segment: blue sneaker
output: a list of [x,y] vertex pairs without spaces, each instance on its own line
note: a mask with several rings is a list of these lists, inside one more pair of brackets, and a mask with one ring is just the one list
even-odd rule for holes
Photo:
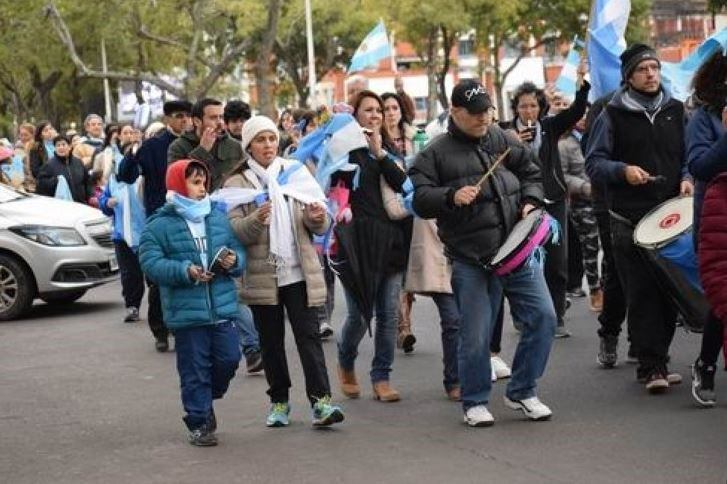
[[319,427],[328,426],[344,421],[344,415],[340,407],[331,403],[331,396],[325,396],[316,401],[316,402],[313,406],[313,414],[312,423],[314,427]]
[[266,425],[269,427],[283,427],[289,425],[289,421],[290,405],[286,402],[282,403],[274,403],[271,408],[266,420]]

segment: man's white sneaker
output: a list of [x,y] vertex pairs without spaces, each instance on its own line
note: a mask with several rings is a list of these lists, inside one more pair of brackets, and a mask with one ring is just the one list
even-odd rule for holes
[[473,427],[483,427],[492,426],[494,423],[494,419],[488,410],[485,405],[477,405],[466,410],[464,414],[464,422]]
[[492,383],[496,382],[498,378],[497,377],[496,371],[494,365],[491,364],[491,381]]
[[498,356],[492,356],[491,359],[491,365],[493,372],[497,379],[505,379],[511,377],[511,370],[509,366]]
[[513,410],[521,410],[529,419],[537,421],[548,420],[552,415],[552,411],[536,397],[532,397],[521,400],[512,400],[507,397],[504,397],[504,402],[507,407]]

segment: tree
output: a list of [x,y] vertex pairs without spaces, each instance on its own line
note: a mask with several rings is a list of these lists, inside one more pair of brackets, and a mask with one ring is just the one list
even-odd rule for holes
[[[362,8],[342,9],[339,2],[335,0],[312,0],[315,61],[316,78],[320,79],[325,73],[336,67],[344,68],[362,40],[378,19],[373,8]],[[293,83],[297,94],[299,106],[304,107],[310,94],[308,83],[308,63],[305,24],[304,2],[302,1],[287,2],[284,7],[275,47],[275,53],[283,74]]]
[[[134,58],[127,59],[105,72],[88,61],[84,54],[89,43],[99,43],[100,37],[90,37],[85,29],[88,25],[90,10],[78,2],[50,0],[45,8],[45,15],[76,69],[79,77],[121,81],[148,82],[178,97],[197,98],[206,96],[225,75],[229,74],[252,44],[251,32],[258,28],[263,8],[253,0],[228,1],[194,0],[179,2],[168,0],[146,3],[115,0],[105,2],[103,12],[105,16],[97,25],[96,34],[111,39],[122,39],[133,46]],[[86,21],[85,25],[69,25],[65,19],[80,16]],[[118,22],[109,22],[109,18],[118,19]]]
[[392,13],[397,26],[397,33],[399,37],[411,42],[422,61],[426,70],[429,81],[429,102],[427,117],[431,120],[436,114],[436,102],[438,101],[445,110],[449,107],[448,96],[445,86],[446,78],[452,65],[451,54],[460,33],[469,28],[468,18],[465,0],[433,0],[426,2],[420,2],[416,0],[401,0],[395,4]]

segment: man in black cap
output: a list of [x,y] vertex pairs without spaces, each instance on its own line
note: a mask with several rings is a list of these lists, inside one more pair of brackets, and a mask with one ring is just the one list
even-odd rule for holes
[[[682,103],[672,98],[661,82],[661,64],[655,51],[645,44],[634,44],[621,55],[623,85],[614,95],[594,124],[586,160],[586,169],[594,184],[607,185],[607,202],[610,213],[614,260],[627,298],[628,320],[633,345],[638,357],[637,377],[651,394],[663,392],[671,385],[681,383],[681,376],[667,369],[668,351],[675,331],[676,313],[672,303],[661,289],[652,269],[633,241],[633,228],[649,211],[666,200],[682,195],[692,195],[693,187],[687,171],[684,142],[684,108]],[[601,343],[615,353],[618,340],[618,327],[614,334],[601,334]]]
[[[536,381],[544,372],[555,331],[556,317],[544,277],[542,265],[538,263],[527,264],[505,276],[496,276],[487,266],[519,219],[544,202],[540,171],[532,152],[493,123],[493,111],[490,97],[482,84],[472,79],[457,83],[453,91],[448,131],[432,140],[418,155],[409,173],[416,188],[413,205],[417,214],[424,218],[436,218],[439,232],[446,254],[452,261],[452,287],[460,310],[459,351],[458,363],[465,423],[476,427],[493,425],[494,419],[487,409],[491,389],[490,340],[504,292],[508,296],[513,316],[523,322],[522,336],[513,362],[512,377],[506,389],[505,405],[510,408],[523,411],[531,420],[543,420],[551,417],[551,410],[536,397]],[[493,169],[496,159],[509,149],[502,163]],[[491,170],[492,174],[483,181],[483,175]]]

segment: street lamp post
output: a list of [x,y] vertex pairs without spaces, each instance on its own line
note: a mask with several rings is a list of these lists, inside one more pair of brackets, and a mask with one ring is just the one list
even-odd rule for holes
[[313,36],[311,0],[305,0],[305,6],[306,30],[307,43],[308,65],[308,73],[309,95],[308,101],[309,107],[315,109],[317,104],[315,95],[317,80],[316,82],[315,60]]

